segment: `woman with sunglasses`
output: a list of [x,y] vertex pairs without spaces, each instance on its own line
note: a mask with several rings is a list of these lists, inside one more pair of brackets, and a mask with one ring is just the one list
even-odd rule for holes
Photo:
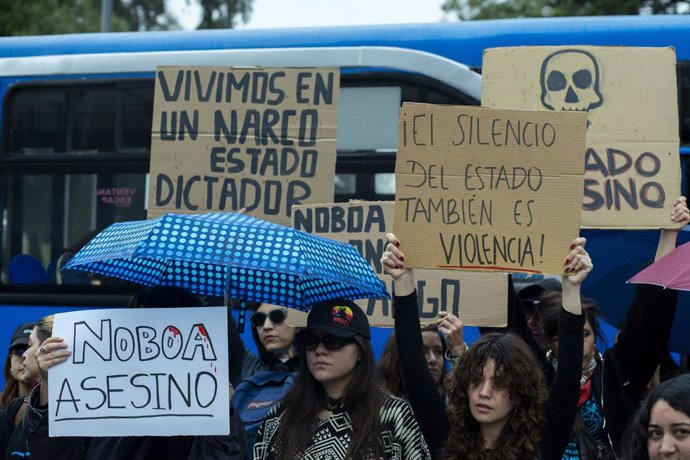
[[294,355],[292,345],[297,329],[287,324],[287,308],[268,304],[263,304],[251,315],[252,334],[255,341],[261,362],[265,365],[267,370],[287,370],[294,371],[298,367],[292,359]]
[[14,455],[23,456],[28,453],[26,447],[26,439],[23,432],[22,423],[23,416],[27,406],[26,398],[31,391],[34,380],[25,368],[23,356],[28,347],[29,339],[34,327],[33,323],[27,323],[19,326],[15,331],[11,339],[8,356],[4,366],[5,387],[0,398],[0,434],[0,455],[4,458],[10,458]]
[[252,334],[259,353],[259,358],[244,349],[241,365],[243,380],[236,385],[232,403],[243,423],[249,452],[251,452],[255,438],[260,427],[272,407],[280,401],[294,385],[298,361],[291,346],[297,329],[287,324],[287,308],[263,303],[251,316]]
[[[14,369],[22,372],[14,372],[15,378],[29,382],[29,391],[25,394],[13,399],[4,410],[0,412],[0,454],[6,459],[26,457],[30,456],[24,425],[24,415],[29,409],[29,397],[33,383],[40,382],[40,374],[33,353],[33,345],[35,341],[36,330],[42,331],[49,327],[52,331],[52,315],[42,319],[36,324],[22,324],[15,332],[13,336],[10,349],[13,353],[12,357]],[[17,360],[21,365],[17,366]]]
[[271,412],[261,427],[254,446],[254,460],[308,458],[316,460],[353,458],[364,459],[430,459],[430,454],[409,405],[404,401],[385,393],[376,383],[376,367],[370,340],[369,323],[363,311],[351,301],[339,299],[317,303],[309,313],[306,328],[299,333],[295,342],[300,359],[305,365],[300,367],[295,387]]
[[12,335],[10,345],[4,367],[4,372],[5,386],[0,397],[0,409],[4,409],[10,402],[16,398],[28,395],[34,382],[27,379],[25,373],[22,356],[28,347],[29,337],[34,326],[31,322],[19,326]]

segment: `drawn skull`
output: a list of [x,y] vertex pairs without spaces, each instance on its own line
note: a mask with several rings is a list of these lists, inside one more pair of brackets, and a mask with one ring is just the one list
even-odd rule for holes
[[541,70],[541,86],[542,90],[541,97],[542,104],[549,110],[562,111],[589,111],[602,105],[603,99],[599,89],[599,67],[594,57],[589,52],[582,50],[563,50],[550,55],[544,60]]

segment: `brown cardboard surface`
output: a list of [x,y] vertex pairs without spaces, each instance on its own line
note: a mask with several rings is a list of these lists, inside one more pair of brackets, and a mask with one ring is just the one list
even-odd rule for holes
[[296,327],[306,327],[308,313],[295,309],[291,308],[287,308],[288,313],[286,320],[289,326]]
[[156,74],[152,136],[148,217],[153,217],[167,212],[194,213],[247,209],[247,214],[289,226],[291,206],[295,204],[332,201],[335,170],[337,115],[339,91],[339,68],[322,69],[201,67],[158,67]]
[[[501,327],[507,324],[507,275],[503,273],[474,273],[451,270],[434,270],[416,269],[414,273],[417,284],[420,318],[425,322],[433,321],[439,311],[447,310],[460,317],[465,324],[471,325]],[[357,248],[392,293],[391,277],[384,273],[380,261],[386,246],[385,234],[391,231],[394,220],[395,202],[374,202],[354,201],[349,203],[302,205],[293,207],[293,226],[298,229],[351,244]],[[369,317],[371,326],[393,327],[392,302],[385,299],[365,299],[356,301]],[[403,251],[407,250],[407,244],[403,243]],[[291,326],[293,320],[288,316]]]
[[405,245],[406,263],[415,268],[444,268],[535,273],[561,273],[569,244],[579,234],[583,165],[578,154],[584,150],[586,121],[584,113],[546,112],[503,110],[464,106],[447,106],[405,103],[402,108],[396,170],[396,204],[394,231]]
[[581,226],[589,228],[656,228],[672,226],[669,217],[675,200],[680,194],[680,174],[676,65],[675,51],[671,48],[652,48],[568,46],[564,47],[521,47],[489,49],[484,52],[483,63],[482,106],[495,108],[554,111],[565,110],[581,110],[587,113],[588,120],[585,181]]

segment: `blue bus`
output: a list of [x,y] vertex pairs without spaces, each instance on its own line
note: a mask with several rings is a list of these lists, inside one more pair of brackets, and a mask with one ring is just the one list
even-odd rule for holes
[[[642,16],[497,20],[453,23],[262,30],[229,30],[91,34],[0,38],[0,95],[2,102],[0,141],[0,319],[0,346],[7,342],[15,325],[54,312],[86,307],[123,306],[136,287],[125,285],[97,285],[96,280],[59,272],[62,254],[75,252],[95,234],[113,222],[145,218],[155,67],[161,65],[295,66],[338,66],[341,70],[341,93],[339,110],[335,191],[336,202],[352,199],[392,200],[395,192],[394,169],[400,103],[478,104],[480,99],[482,55],[486,48],[526,45],[674,46],[677,54],[681,149],[684,189],[688,191],[690,143],[690,23],[685,16]],[[655,254],[656,232],[587,231],[596,268],[584,291],[600,303],[609,322],[619,325],[625,310],[612,307],[626,304],[633,291],[623,282]],[[677,331],[670,347],[690,355],[689,339]],[[682,323],[690,325],[690,312]]]

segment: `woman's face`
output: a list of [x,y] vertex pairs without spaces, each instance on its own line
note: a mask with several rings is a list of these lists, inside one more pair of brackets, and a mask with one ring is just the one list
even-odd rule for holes
[[[263,325],[256,326],[259,339],[264,348],[269,352],[275,352],[279,350],[289,350],[292,344],[296,332],[296,328],[289,326],[284,319],[280,322],[273,323],[269,316],[270,312],[274,310],[281,310],[287,314],[287,310],[284,307],[262,304],[257,311],[266,315]],[[286,314],[282,316],[286,319]]]
[[[342,391],[349,382],[360,355],[360,350],[357,343],[347,343],[339,348],[327,348],[321,340],[314,350],[306,350],[306,355],[308,368],[313,377],[323,385],[326,389],[331,388],[335,388]],[[320,339],[328,335],[321,331],[310,332]]]
[[39,340],[37,334],[37,328],[35,327],[31,333],[29,339],[29,346],[23,355],[24,374],[26,379],[32,382],[36,382],[40,381],[40,370],[35,356],[36,352],[40,346]]
[[480,382],[476,385],[470,384],[468,393],[469,397],[470,411],[474,419],[481,425],[494,425],[501,429],[510,416],[515,406],[511,400],[507,389],[497,385],[495,381],[495,360],[490,358],[486,363],[483,370],[483,376]]
[[10,374],[13,378],[19,382],[26,383],[31,383],[26,377],[25,373],[25,369],[23,361],[23,353],[26,352],[27,346],[15,346],[10,352]]
[[422,334],[426,362],[430,372],[436,383],[440,382],[442,374],[444,362],[442,342],[437,331],[423,331]]
[[[583,328],[584,337],[583,350],[583,369],[587,368],[593,356],[595,347],[595,336],[590,322],[587,319]],[[551,340],[549,344],[552,351],[558,357],[558,339],[555,340]]]
[[650,460],[672,459],[675,460],[686,460],[690,459],[690,417],[685,413],[675,410],[664,400],[659,400],[653,405],[650,416],[650,420],[648,430],[648,453]]

